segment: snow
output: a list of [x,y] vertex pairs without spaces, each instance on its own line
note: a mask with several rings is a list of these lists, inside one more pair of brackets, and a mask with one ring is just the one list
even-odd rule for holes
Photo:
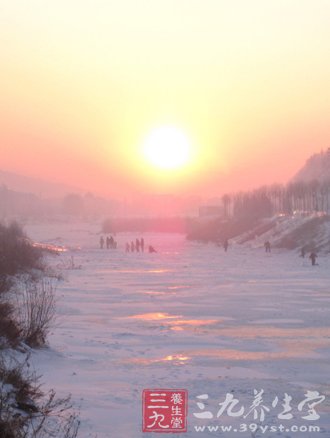
[[[151,244],[158,250],[156,254],[124,252],[125,243],[141,236],[130,234],[117,234],[118,250],[99,249],[99,225],[46,224],[26,226],[27,234],[37,242],[64,246],[69,250],[49,259],[50,263],[61,268],[64,279],[57,287],[57,320],[49,339],[49,348],[33,352],[33,364],[37,372],[43,375],[44,388],[54,388],[59,396],[70,393],[82,420],[80,437],[117,438],[135,438],[153,436],[142,432],[142,390],[150,388],[181,388],[189,391],[188,432],[173,436],[191,437],[220,435],[209,431],[197,432],[194,426],[216,424],[231,424],[238,428],[243,423],[257,423],[252,414],[246,419],[223,414],[222,418],[205,421],[192,415],[200,411],[196,404],[198,394],[208,394],[207,409],[216,414],[227,393],[232,393],[248,411],[253,400],[254,390],[264,390],[264,404],[271,407],[262,425],[319,425],[324,436],[330,436],[329,374],[330,344],[329,309],[330,305],[329,284],[330,277],[329,258],[320,255],[317,266],[311,267],[310,260],[299,258],[295,252],[274,250],[268,255],[262,249],[233,244],[226,253],[219,247],[186,241],[183,235],[144,234],[146,245]],[[318,391],[327,398],[315,408],[321,418],[316,421],[306,421],[296,407],[308,390]],[[281,412],[285,392],[293,397],[293,420],[278,420],[277,415]],[[262,434],[260,429],[256,434],[231,432],[221,436],[315,436],[315,433],[276,433]],[[277,395],[280,401],[277,409],[272,408],[271,403]]]

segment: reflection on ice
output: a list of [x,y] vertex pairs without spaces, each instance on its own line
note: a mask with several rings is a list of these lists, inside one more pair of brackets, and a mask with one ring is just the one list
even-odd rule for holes
[[[143,293],[147,295],[162,296],[167,296],[176,295],[178,294],[177,290],[178,291],[185,289],[188,289],[188,286],[180,285],[175,285],[171,286],[166,286],[166,289],[161,291],[153,290],[144,290]],[[152,272],[160,272],[158,271],[149,271]]]
[[176,295],[176,293],[175,292],[161,291],[145,291],[143,292],[145,295],[158,296],[162,296],[166,295],[164,296],[171,295]]
[[170,315],[167,313],[160,312],[156,312],[154,313],[149,313],[134,315],[128,317],[128,318],[144,320],[145,321],[152,321],[163,320],[177,318],[180,316],[174,315]]
[[152,269],[154,270],[149,270],[145,272],[152,273],[166,273],[171,271],[168,269]]
[[177,285],[175,286],[168,286],[167,289],[172,290],[186,289],[189,287],[186,285]]
[[162,360],[167,361],[173,362],[175,361],[184,362],[188,360],[189,360],[189,358],[188,356],[184,356],[179,354],[180,355],[169,355],[167,356]]
[[171,329],[175,331],[183,331],[183,330],[195,327],[201,327],[220,322],[218,321],[220,320],[205,319],[201,320],[195,319],[191,319],[187,320],[179,319],[181,320],[170,321],[169,324]]
[[204,326],[211,324],[214,324],[220,322],[220,320],[210,319],[186,319],[181,315],[172,315],[168,313],[160,312],[153,313],[149,313],[133,315],[126,318],[132,319],[136,319],[146,321],[148,322],[161,321],[162,325],[166,325],[172,330],[178,331],[183,330],[186,328]]
[[184,354],[173,354],[157,358],[134,358],[125,360],[124,362],[139,365],[147,365],[145,366],[169,363],[176,365],[183,365],[189,362],[211,359],[215,359],[231,361],[262,361],[277,360],[293,358],[302,358],[309,357],[318,358],[320,355],[314,350],[326,346],[327,342],[323,341],[315,342],[302,342],[287,340],[277,346],[280,351],[247,351],[236,349],[207,349],[189,350]]
[[172,272],[172,270],[168,269],[132,269],[118,268],[114,267],[114,268],[105,270],[108,272],[115,271],[113,272],[119,273],[138,274],[155,273],[155,274]]
[[170,363],[173,365],[178,366],[183,365],[189,361],[190,357],[180,354],[176,354],[174,355],[168,355],[164,357],[158,358],[134,358],[125,360],[124,363],[128,363],[138,365],[153,365]]
[[32,245],[33,247],[45,250],[51,252],[58,253],[67,252],[68,250],[68,248],[61,246],[53,244],[47,243],[40,243],[34,242]]

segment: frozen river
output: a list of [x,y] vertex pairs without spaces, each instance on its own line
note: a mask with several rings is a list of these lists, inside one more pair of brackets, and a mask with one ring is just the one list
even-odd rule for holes
[[[64,279],[57,286],[58,314],[56,325],[49,337],[49,348],[35,353],[33,359],[36,370],[44,376],[45,388],[53,387],[59,395],[71,394],[82,420],[80,437],[117,438],[137,438],[155,435],[142,432],[142,393],[144,389],[183,389],[188,391],[187,432],[172,436],[193,437],[219,436],[232,437],[303,437],[330,436],[329,376],[330,372],[330,258],[318,257],[319,266],[312,267],[309,260],[300,258],[293,252],[274,251],[266,255],[264,250],[231,245],[227,253],[215,246],[188,242],[180,235],[144,234],[146,245],[151,244],[158,250],[156,254],[124,253],[124,244],[138,236],[120,234],[116,237],[119,246],[117,250],[99,250],[97,228],[86,225],[53,225],[26,226],[27,233],[37,241],[57,244],[73,248],[50,261],[63,270]],[[311,427],[320,427],[320,433],[311,431]],[[72,260],[77,269],[68,269]],[[162,426],[161,419],[154,417]]]

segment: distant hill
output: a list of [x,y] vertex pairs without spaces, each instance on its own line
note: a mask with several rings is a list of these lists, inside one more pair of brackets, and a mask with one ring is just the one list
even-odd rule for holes
[[0,186],[6,186],[7,188],[18,192],[35,194],[42,198],[57,198],[62,197],[69,193],[80,193],[84,192],[80,189],[63,184],[47,181],[41,179],[25,176],[11,172],[0,170]]
[[256,248],[263,248],[265,242],[269,241],[272,247],[308,252],[315,251],[330,255],[330,147],[327,151],[323,151],[310,157],[304,166],[297,173],[287,185],[274,184],[273,186],[265,186],[250,192],[242,192],[228,196],[227,214],[215,218],[211,217],[206,221],[200,219],[194,221],[188,234],[188,239],[207,242],[211,241],[220,245],[227,239],[234,243]]
[[292,182],[297,182],[301,181],[308,182],[314,180],[318,180],[319,182],[323,182],[330,181],[330,148],[325,152],[323,151],[317,154],[312,155],[307,161],[301,170],[293,177]]

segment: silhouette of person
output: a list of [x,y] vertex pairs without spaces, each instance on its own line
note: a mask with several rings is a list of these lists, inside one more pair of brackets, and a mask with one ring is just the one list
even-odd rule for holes
[[110,247],[110,239],[107,235],[106,240],[106,248],[109,249]]
[[228,239],[225,239],[223,245],[225,252],[227,252],[229,244]]
[[135,246],[133,241],[131,241],[131,252],[134,252],[135,250]]
[[138,238],[136,238],[135,247],[136,247],[136,251],[139,252],[140,250],[140,242]]
[[266,253],[270,253],[271,251],[271,245],[269,241],[267,241],[264,243],[265,251]]
[[140,243],[141,251],[144,252],[144,238],[141,238]]
[[104,238],[102,235],[100,238],[99,244],[100,242],[100,248],[103,249],[104,247],[104,242],[105,244]]
[[115,242],[113,236],[111,236],[109,240],[109,246],[112,248],[116,247],[114,245]]
[[129,253],[130,251],[130,244],[128,243],[126,243],[126,245],[125,249],[126,253]]
[[317,255],[315,252],[311,252],[310,256],[309,257],[311,260],[311,262],[313,266],[316,265],[316,261]]
[[303,259],[305,256],[305,248],[303,247],[302,246],[300,255]]
[[148,249],[149,253],[155,253],[158,251],[155,250],[153,246],[149,245]]

